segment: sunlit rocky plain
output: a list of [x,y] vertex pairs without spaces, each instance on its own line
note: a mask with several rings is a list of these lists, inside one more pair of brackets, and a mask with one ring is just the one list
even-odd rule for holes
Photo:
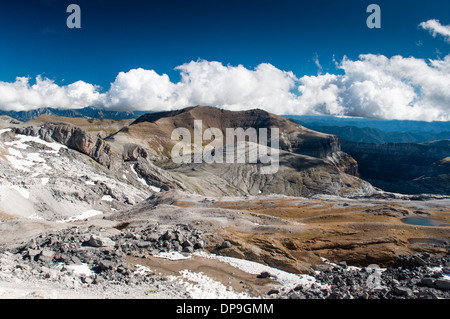
[[[0,297],[35,298],[111,298],[294,297],[304,290],[303,296],[326,298],[333,296],[333,286],[318,281],[318,273],[337,266],[355,266],[358,272],[373,264],[383,268],[401,267],[411,263],[409,258],[418,258],[424,270],[407,293],[396,291],[392,285],[383,293],[377,290],[375,297],[413,297],[424,296],[445,297],[446,273],[450,235],[450,196],[428,194],[406,195],[386,192],[359,178],[357,162],[341,150],[339,139],[335,136],[309,130],[289,120],[262,111],[230,112],[207,107],[195,107],[179,111],[150,114],[133,121],[120,121],[43,116],[24,123],[2,116],[0,130]],[[279,127],[282,134],[279,172],[271,176],[259,174],[258,164],[173,164],[169,155],[174,142],[170,140],[170,131],[184,125],[191,131],[193,119],[202,119],[206,127]],[[372,297],[360,284],[355,291],[350,290],[334,297]],[[432,287],[421,288],[420,281],[434,274]],[[441,271],[440,277],[432,272]]]

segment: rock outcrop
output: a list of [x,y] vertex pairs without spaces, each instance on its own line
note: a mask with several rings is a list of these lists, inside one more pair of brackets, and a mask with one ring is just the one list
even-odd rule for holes
[[113,170],[121,167],[122,157],[112,151],[110,145],[98,137],[90,134],[78,127],[69,124],[61,123],[57,123],[49,122],[40,127],[36,127],[14,128],[13,133],[31,136],[36,136],[48,142],[56,142],[87,155],[102,165]]
[[47,142],[55,142],[59,143],[88,156],[103,166],[114,172],[122,174],[131,164],[137,175],[131,177],[145,180],[148,186],[154,186],[165,190],[170,189],[185,189],[181,182],[177,181],[169,174],[149,161],[146,151],[140,146],[130,144],[126,146],[123,154],[116,152],[109,143],[97,136],[90,134],[81,128],[70,124],[64,123],[50,122],[38,127],[33,126],[25,127],[20,127],[12,129],[14,133],[19,134],[38,137]]
[[356,159],[359,165],[359,172],[361,177],[376,186],[388,191],[409,194],[416,194],[425,193],[446,195],[450,194],[450,167],[446,158],[450,157],[450,148],[447,140],[428,143],[387,143],[383,144],[369,143],[362,143],[342,141],[342,149]]
[[17,120],[6,115],[0,115],[0,129],[3,129],[8,127],[15,126],[21,124],[21,122]]
[[[113,144],[126,145],[132,141],[147,150],[151,158],[159,160],[170,158],[170,152],[175,143],[171,138],[172,131],[177,128],[187,128],[193,137],[194,125],[194,120],[202,120],[202,133],[209,128],[218,128],[225,138],[227,128],[241,128],[245,130],[252,128],[258,130],[262,128],[278,128],[280,133],[279,148],[284,151],[323,159],[328,161],[344,172],[353,175],[357,175],[358,163],[342,151],[338,137],[333,135],[325,134],[308,129],[291,120],[259,109],[244,111],[231,111],[205,106],[197,106],[174,111],[144,114],[129,126],[106,139]],[[267,137],[270,143],[270,130]]]
[[449,262],[449,257],[435,258],[426,253],[419,256],[404,256],[398,260],[398,264],[383,270],[375,265],[367,267],[349,269],[344,261],[338,265],[332,264],[322,271],[318,271],[313,275],[316,280],[315,286],[308,289],[300,285],[291,290],[279,291],[275,294],[278,298],[295,299],[447,299],[450,295],[450,280],[444,277],[443,272],[436,269],[440,266]]

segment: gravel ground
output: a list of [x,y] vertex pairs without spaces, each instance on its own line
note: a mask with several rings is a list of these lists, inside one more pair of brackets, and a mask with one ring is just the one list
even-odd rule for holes
[[[127,264],[126,255],[140,258],[165,253],[187,259],[196,251],[201,252],[203,247],[202,232],[187,224],[168,226],[150,224],[145,226],[127,228],[121,231],[94,226],[76,226],[57,231],[44,233],[29,241],[0,249],[0,298],[87,299],[146,299],[195,298],[199,292],[209,289],[207,297],[228,298],[247,298],[251,296],[232,292],[234,287],[226,287],[208,278],[203,274],[180,271],[180,276],[164,276],[144,266]],[[299,284],[293,288],[288,285],[280,285],[259,296],[264,298],[303,299],[448,299],[450,295],[450,255],[438,258],[425,254],[399,257],[395,266],[383,269],[372,266],[362,268],[347,266],[345,262],[337,265],[326,262],[322,267],[312,274],[313,284]],[[263,280],[267,278],[277,279],[274,271],[268,270],[254,276]],[[230,242],[225,242],[220,245],[226,246]]]
[[338,265],[332,264],[327,268],[312,275],[316,280],[317,284],[307,289],[301,286],[285,291],[272,291],[271,294],[280,298],[297,299],[450,299],[450,255],[438,258],[425,253],[420,255],[399,257],[395,266],[383,269],[373,265],[364,268],[354,267],[348,267],[345,262]]

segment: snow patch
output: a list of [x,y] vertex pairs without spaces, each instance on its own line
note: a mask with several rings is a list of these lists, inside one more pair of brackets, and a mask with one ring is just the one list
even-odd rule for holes
[[154,186],[150,186],[151,189],[155,192],[161,192],[161,188]]
[[43,163],[47,161],[41,157],[39,153],[28,153],[27,155],[27,159],[34,162],[39,162]]
[[[21,160],[22,156],[20,153],[20,157],[13,155],[14,156],[6,155],[5,155],[10,165],[14,168],[21,171],[30,172],[30,167],[34,166],[36,164],[33,162],[28,160],[22,159]],[[11,155],[11,149],[7,150],[9,151]]]
[[10,147],[8,150],[8,152],[9,154],[18,158],[23,158],[23,156],[21,152],[15,149]]
[[153,274],[153,271],[147,267],[139,264],[136,264],[134,274],[137,275],[144,276],[148,274]]
[[[162,189],[158,187],[151,185],[149,185],[146,181],[146,180],[139,176],[135,169],[133,165],[130,166],[132,172],[136,175],[138,181],[141,183],[145,186],[150,187],[151,190],[155,192],[161,192]],[[125,177],[126,178],[125,174],[123,177]]]
[[19,150],[24,150],[29,146],[19,141],[13,142],[5,142],[5,145],[9,146],[7,151],[9,155],[5,155],[5,157],[13,168],[26,172],[30,172],[30,168],[34,166],[39,163],[39,164],[43,164],[43,168],[47,170],[51,168],[44,163],[47,163],[45,159],[41,157],[39,153],[30,153],[26,154],[26,159],[23,153]]
[[114,199],[112,196],[108,195],[104,195],[101,200],[104,201],[112,202]]
[[16,190],[21,196],[27,199],[29,199],[30,195],[29,191],[24,188],[17,186],[13,185],[15,186],[10,186],[10,189]]
[[38,220],[44,220],[44,218],[35,213],[36,214],[33,214],[28,217],[29,219]]
[[7,132],[10,132],[12,130],[9,128],[5,129],[1,129],[0,131],[0,135],[1,135]]
[[315,278],[309,275],[299,275],[291,273],[265,265],[251,261],[246,260],[237,258],[210,254],[203,252],[197,252],[193,254],[203,257],[215,259],[223,262],[227,263],[232,266],[250,274],[259,274],[263,272],[267,272],[270,273],[274,280],[278,282],[288,289],[292,289],[299,285],[301,285],[305,287],[309,287],[313,284],[320,285]]
[[72,222],[74,221],[86,219],[91,217],[103,214],[103,212],[96,210],[92,210],[94,209],[86,211],[79,215],[70,217],[70,218],[58,221],[56,222],[63,223]]
[[187,269],[180,271],[181,276],[169,276],[169,280],[177,281],[181,283],[185,288],[190,297],[194,299],[247,299],[252,298],[246,293],[238,293],[233,291],[231,287],[227,287],[221,283],[212,279],[204,274],[200,272],[201,273],[192,272]]
[[[349,272],[353,271],[354,272],[358,272],[362,271],[363,268],[354,266],[348,266],[344,268],[342,268],[343,271],[347,271]],[[328,259],[321,257],[321,260],[325,263],[331,265],[331,266],[339,268],[340,266],[336,264],[329,261]],[[381,268],[379,267],[377,268],[379,272],[383,272],[387,270],[387,268]],[[376,266],[378,265],[373,265]]]
[[90,276],[94,275],[93,271],[91,270],[87,264],[83,263],[80,265],[65,265],[64,268],[71,274],[77,276]]
[[25,149],[29,146],[25,142],[33,142],[47,146],[47,147],[52,149],[53,151],[57,153],[62,148],[67,148],[66,146],[55,142],[49,142],[45,141],[38,137],[32,136],[20,135],[16,135],[19,139],[15,141],[11,142],[7,142],[4,144],[8,145],[13,146],[17,148]]
[[440,272],[442,274],[443,278],[443,279],[450,280],[450,274],[444,273],[443,270],[444,267],[428,267],[428,269],[432,272]]
[[141,177],[138,174],[135,169],[133,165],[130,166],[132,172],[136,175],[138,181],[142,183],[145,186],[149,186],[145,180]]
[[182,260],[189,259],[192,257],[189,255],[184,255],[178,252],[162,252],[153,256],[155,257],[162,258],[175,261],[178,260]]

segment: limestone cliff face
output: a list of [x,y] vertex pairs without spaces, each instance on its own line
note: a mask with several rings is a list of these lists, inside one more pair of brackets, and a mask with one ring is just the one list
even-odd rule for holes
[[166,190],[169,189],[184,189],[185,187],[168,173],[156,166],[148,160],[148,155],[144,149],[137,145],[130,144],[126,145],[124,153],[118,153],[112,149],[110,144],[99,137],[92,135],[80,128],[66,123],[55,123],[51,122],[38,127],[13,128],[13,133],[31,136],[38,136],[42,139],[48,142],[56,142],[64,145],[71,149],[75,150],[88,156],[100,164],[114,172],[123,172],[124,168],[131,165],[137,174],[135,177],[143,179],[150,185]]
[[339,140],[337,136],[321,134],[319,135],[314,135],[307,131],[295,131],[282,134],[280,144],[281,149],[295,153],[320,158],[325,158],[331,156],[335,153],[341,151]]
[[375,190],[369,183],[341,171],[334,165],[323,159],[283,151],[280,153],[279,170],[274,174],[268,174],[264,175],[260,173],[262,165],[256,164],[208,164],[204,163],[198,164],[186,164],[175,167],[165,168],[174,175],[179,174],[183,176],[183,182],[190,188],[195,189],[197,193],[207,196],[213,196],[218,193],[230,196],[269,194],[282,194],[290,196],[301,196],[306,197],[321,194],[346,196],[351,194],[372,195]]
[[449,150],[445,148],[429,146],[430,145],[407,143],[387,143],[383,144],[348,142],[344,141],[342,144],[343,151],[349,154],[358,161],[361,177],[377,179],[382,178],[385,180],[407,180],[414,179],[426,174],[432,164],[450,155]]
[[20,134],[32,136],[38,136],[48,142],[57,142],[87,155],[102,165],[110,169],[114,169],[120,166],[122,160],[120,156],[112,151],[109,144],[98,137],[90,134],[78,127],[72,125],[61,123],[47,123],[40,127],[35,127],[15,128],[14,131],[16,134]]
[[291,134],[287,139],[282,136],[281,147],[283,150],[292,152],[298,154],[324,159],[328,161],[335,166],[341,171],[354,176],[359,176],[358,169],[358,162],[348,154],[342,151],[339,137],[332,135],[323,135],[315,136],[307,135],[306,137],[301,134],[297,133],[295,134]]
[[407,143],[387,143],[383,144],[369,143],[348,142],[344,141],[342,145],[343,150],[357,160],[359,164],[359,170],[361,177],[374,185],[387,191],[409,194],[418,194],[422,193],[439,194],[445,195],[450,194],[450,168],[448,164],[448,159],[450,155],[450,149],[448,146],[448,141],[441,141],[421,144]]

